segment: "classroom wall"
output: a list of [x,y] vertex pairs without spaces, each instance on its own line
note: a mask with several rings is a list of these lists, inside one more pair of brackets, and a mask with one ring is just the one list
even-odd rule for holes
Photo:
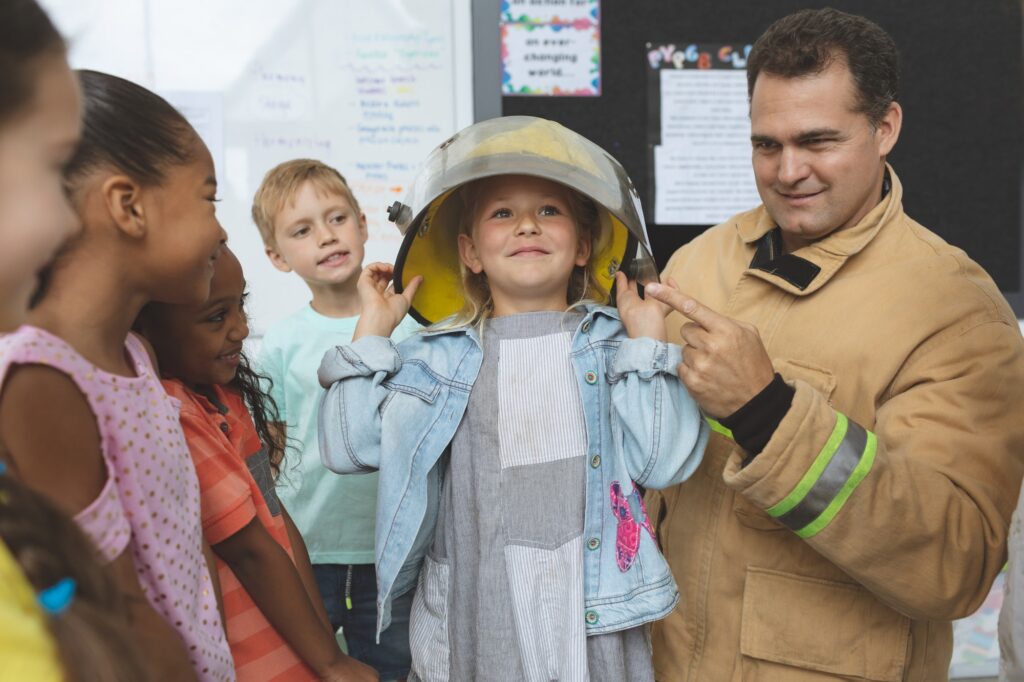
[[191,121],[213,154],[219,182],[218,216],[229,235],[229,243],[242,262],[250,289],[249,310],[253,335],[256,339],[272,324],[309,302],[309,291],[299,277],[274,270],[250,216],[251,200],[265,172],[278,163],[297,157],[314,157],[337,167],[348,180],[367,217],[370,236],[365,259],[394,261],[401,235],[386,217],[386,208],[403,195],[419,164],[433,147],[473,120],[471,0],[144,0],[40,0],[70,43],[69,59],[73,67],[100,70],[133,80],[163,95]]

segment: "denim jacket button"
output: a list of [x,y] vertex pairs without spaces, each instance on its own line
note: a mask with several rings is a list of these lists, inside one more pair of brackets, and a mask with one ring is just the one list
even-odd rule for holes
[[589,384],[594,385],[597,381],[597,376],[595,372],[591,371],[587,371],[585,374],[585,381]]
[[599,538],[594,537],[588,540],[587,545],[588,549],[595,550],[599,547],[601,543]]
[[588,321],[584,321],[582,325],[581,330],[585,333],[589,332],[590,328],[591,328],[591,324],[590,320],[586,320]]
[[597,468],[600,466],[601,462],[601,456],[596,454],[592,457],[591,464],[592,468]]
[[599,619],[597,612],[591,610],[586,612],[585,619],[588,624],[596,624]]

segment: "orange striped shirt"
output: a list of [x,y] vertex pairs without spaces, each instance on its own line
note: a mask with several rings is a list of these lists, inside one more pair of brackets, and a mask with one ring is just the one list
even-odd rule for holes
[[[238,532],[256,518],[295,561],[274,486],[267,452],[260,441],[249,413],[241,396],[217,386],[213,388],[215,401],[191,391],[175,379],[163,382],[167,393],[181,402],[180,420],[197,473],[201,491],[201,512],[204,535],[209,545],[215,545]],[[291,681],[317,680],[316,675],[301,660],[267,620],[227,564],[216,558],[223,596],[227,635],[239,682]]]

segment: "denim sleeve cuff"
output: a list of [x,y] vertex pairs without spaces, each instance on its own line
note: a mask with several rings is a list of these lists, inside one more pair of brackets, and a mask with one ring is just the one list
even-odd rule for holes
[[677,377],[677,366],[682,361],[681,346],[644,337],[626,339],[620,345],[610,368],[611,373],[618,375],[633,372],[637,373],[643,378],[650,378],[656,374],[670,374]]
[[365,336],[347,345],[334,347],[326,352],[321,362],[318,372],[319,382],[324,388],[328,388],[337,381],[354,376],[369,376],[382,371],[390,375],[398,372],[402,365],[402,360],[396,346],[389,338],[376,336]]

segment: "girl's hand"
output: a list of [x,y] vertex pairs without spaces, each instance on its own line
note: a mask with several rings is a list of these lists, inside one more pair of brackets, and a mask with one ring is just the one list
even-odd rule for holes
[[379,682],[379,676],[374,668],[348,656],[344,656],[340,661],[333,665],[323,673],[322,678],[325,682]]
[[[635,281],[628,280],[625,274],[620,271],[615,274],[617,306],[622,322],[630,338],[648,337],[661,341],[667,341],[665,318],[672,308],[651,296],[642,299],[637,292]],[[677,288],[673,279],[666,285],[673,289]]]
[[422,281],[422,277],[416,276],[400,295],[395,292],[391,281],[394,269],[390,263],[372,263],[365,268],[360,275],[357,284],[362,310],[353,335],[353,340],[366,336],[378,336],[389,337],[408,312],[416,292]]

